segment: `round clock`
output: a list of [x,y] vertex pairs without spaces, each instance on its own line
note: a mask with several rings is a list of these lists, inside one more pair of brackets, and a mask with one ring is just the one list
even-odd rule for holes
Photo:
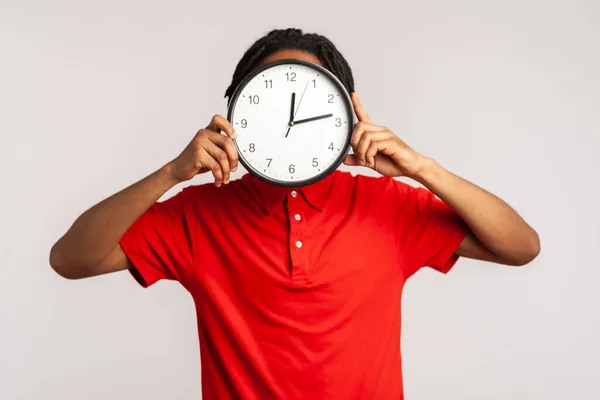
[[239,156],[239,161],[249,172],[262,180],[275,185],[290,187],[301,187],[321,180],[338,168],[350,150],[350,140],[354,125],[353,106],[348,92],[336,76],[321,66],[304,60],[288,59],[270,62],[254,70],[240,83],[231,99],[228,111],[228,119],[232,124],[238,137],[234,140]]

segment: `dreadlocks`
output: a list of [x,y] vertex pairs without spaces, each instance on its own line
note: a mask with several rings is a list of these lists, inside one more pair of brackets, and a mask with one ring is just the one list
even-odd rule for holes
[[301,29],[290,28],[273,30],[263,37],[257,40],[245,53],[239,62],[234,72],[231,84],[226,90],[225,95],[229,102],[231,97],[242,80],[268,56],[281,50],[301,50],[312,54],[318,58],[326,69],[333,73],[342,83],[349,92],[354,92],[354,82],[351,68],[346,60],[332,42],[324,36],[312,33],[303,33]]

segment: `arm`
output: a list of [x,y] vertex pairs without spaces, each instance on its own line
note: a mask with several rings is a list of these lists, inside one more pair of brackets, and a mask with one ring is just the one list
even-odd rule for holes
[[423,159],[420,170],[415,174],[415,179],[421,183],[452,208],[471,229],[457,251],[456,255],[510,265],[523,265],[529,263],[540,253],[540,242],[536,231],[521,218],[518,213],[501,199],[464,179],[457,176],[446,170],[433,160],[429,159]]
[[354,92],[352,97],[358,121],[352,136],[353,154],[347,157],[344,164],[369,167],[386,176],[407,176],[421,183],[454,210],[468,226],[470,231],[457,250],[456,255],[510,265],[524,265],[533,260],[540,252],[540,242],[537,233],[506,203],[492,194],[442,168],[438,163],[417,153],[385,127],[374,125],[360,103]]
[[[212,171],[217,186],[229,183],[230,171],[235,171],[239,159],[232,140],[235,136],[232,126],[226,119],[220,116],[215,116],[207,128],[199,131],[190,143],[178,157],[150,175],[95,205],[79,216],[67,232],[53,246],[50,252],[50,265],[60,275],[69,279],[84,278],[131,268],[131,264],[119,243],[120,239],[139,217],[151,207],[161,196],[178,183],[191,179],[197,174]],[[220,134],[222,130],[226,135]]]
[[169,170],[171,166],[167,165],[136,183],[95,205],[79,216],[68,231],[53,246],[50,253],[50,265],[57,273],[66,278],[73,279],[83,278],[126,269],[132,267],[119,244],[119,240],[136,219],[173,186],[177,183]]

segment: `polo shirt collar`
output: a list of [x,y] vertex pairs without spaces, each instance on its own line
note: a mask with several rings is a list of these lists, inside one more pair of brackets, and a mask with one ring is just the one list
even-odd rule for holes
[[275,209],[282,203],[288,194],[294,191],[303,196],[306,201],[314,208],[320,211],[323,211],[331,190],[334,177],[338,171],[335,171],[323,179],[310,185],[299,188],[277,186],[266,182],[249,173],[242,178],[247,180],[257,195],[264,210],[268,214],[272,214]]

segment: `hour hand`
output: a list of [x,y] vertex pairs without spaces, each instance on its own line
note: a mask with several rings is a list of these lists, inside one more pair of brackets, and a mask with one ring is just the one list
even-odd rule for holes
[[332,114],[324,114],[326,115],[322,115],[304,119],[296,121],[293,121],[294,126],[295,125],[299,124],[313,121],[331,117],[334,115]]
[[291,104],[290,119],[288,125],[288,129],[285,136],[286,137],[288,136],[291,128],[294,125],[293,120],[294,116],[295,100],[295,92],[292,93]]

